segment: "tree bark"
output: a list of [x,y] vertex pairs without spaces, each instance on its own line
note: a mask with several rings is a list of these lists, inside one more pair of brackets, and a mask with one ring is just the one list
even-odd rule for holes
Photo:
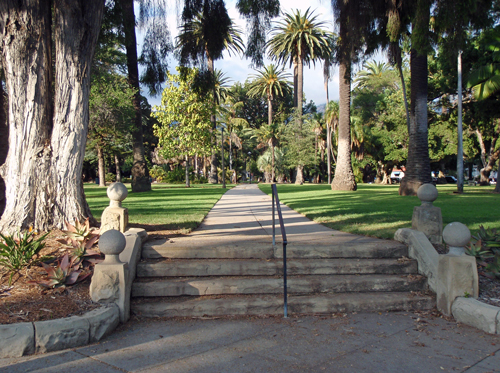
[[[0,231],[12,231],[30,227],[44,231],[52,227],[63,228],[65,220],[71,222],[92,216],[85,200],[81,175],[88,124],[88,98],[90,86],[90,67],[101,23],[104,4],[102,0],[58,0],[54,2],[55,82],[52,77],[51,44],[51,22],[52,12],[49,2],[31,0],[23,2],[5,0],[0,3],[0,24],[3,62],[9,99],[9,152],[5,163],[0,171],[6,182],[6,207],[0,223]],[[55,97],[51,97],[54,84]]]
[[122,180],[121,175],[120,162],[119,158],[117,154],[114,155],[115,162],[116,178],[116,182],[121,182]]
[[[6,159],[8,151],[8,147],[9,129],[7,121],[6,106],[6,99],[4,90],[2,82],[0,80],[0,166],[2,166]],[[0,217],[2,216],[5,206],[5,184],[3,179],[0,175]],[[1,62],[0,64],[0,70],[1,68]]]
[[[210,159],[210,173],[208,177],[208,183],[213,184],[218,184],[217,162],[217,158],[215,148],[216,150],[216,136],[212,136],[212,153]],[[213,112],[211,116],[212,128],[212,134],[216,129],[216,118],[215,111],[216,103],[215,86],[213,92]],[[207,56],[207,66],[209,71],[214,75],[214,63],[213,59]]]
[[189,188],[190,186],[189,170],[190,166],[189,161],[189,157],[187,154],[185,157],[185,187]]
[[105,165],[103,149],[99,146],[96,147],[97,151],[98,163],[98,168],[99,186],[102,187],[106,187],[105,172]]
[[132,192],[141,192],[151,190],[151,183],[145,157],[145,152],[143,139],[142,116],[139,80],[138,64],[137,57],[137,46],[135,30],[135,18],[133,0],[120,0],[123,14],[123,22],[125,37],[125,42],[127,59],[128,79],[130,85],[136,89],[136,93],[133,101],[135,112],[135,119],[133,129],[131,132],[133,139],[133,164],[131,172],[132,174]]
[[[399,190],[399,195],[416,195],[418,189],[423,183],[432,183],[428,143],[427,99],[428,81],[427,51],[418,51],[415,46],[427,37],[430,14],[430,6],[427,0],[419,0],[417,3],[417,10],[413,26],[411,58],[410,62],[411,68],[411,100],[409,141],[407,162],[405,176],[401,182]],[[423,45],[420,47],[425,49]]]
[[338,190],[355,191],[357,187],[351,164],[351,147],[350,124],[350,108],[351,94],[350,88],[351,82],[350,61],[341,61],[339,65],[339,113],[338,136],[338,141],[337,162],[333,180],[331,184],[332,190]]

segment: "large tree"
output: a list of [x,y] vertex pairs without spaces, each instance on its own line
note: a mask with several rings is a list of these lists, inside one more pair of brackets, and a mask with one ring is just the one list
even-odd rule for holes
[[351,80],[352,76],[351,65],[357,61],[362,51],[366,54],[371,53],[379,43],[378,35],[384,34],[385,30],[377,21],[381,14],[385,14],[385,3],[381,1],[355,0],[332,0],[332,4],[338,29],[337,52],[337,59],[339,66],[339,114],[338,137],[338,154],[334,177],[331,185],[333,190],[356,190],[357,188],[352,168],[351,156],[350,121],[351,87]]
[[5,0],[0,3],[0,39],[9,105],[9,152],[5,163],[0,171],[6,183],[6,207],[0,223],[0,231],[9,231],[30,226],[42,230],[55,226],[62,228],[65,220],[70,221],[78,220],[91,215],[84,196],[81,174],[88,124],[88,101],[90,86],[90,67],[102,19],[104,0],[59,0],[54,2],[33,0],[21,2],[12,0]]

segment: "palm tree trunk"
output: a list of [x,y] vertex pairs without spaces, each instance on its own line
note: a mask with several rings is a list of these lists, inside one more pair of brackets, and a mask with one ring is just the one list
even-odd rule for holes
[[[217,163],[217,158],[215,148],[216,150],[216,136],[212,136],[212,153],[210,159],[210,173],[207,181],[211,184],[218,184]],[[215,111],[216,105],[215,88],[214,86],[213,93],[213,112],[211,116],[212,128],[212,132],[214,132],[216,128],[216,118]],[[214,63],[213,59],[209,56],[207,56],[207,66],[209,71],[214,75]]]
[[331,184],[331,132],[329,124],[327,124],[327,169],[328,179],[328,183]]
[[402,87],[403,97],[404,101],[405,109],[407,124],[408,134],[410,131],[410,115],[409,111],[407,95],[406,88],[403,71],[402,68],[402,64],[401,59],[398,59],[398,61],[397,65],[401,81]]
[[[9,146],[8,142],[9,136],[9,127],[7,121],[7,115],[5,101],[5,95],[2,83],[0,81],[0,167],[5,162],[7,155]],[[5,205],[5,184],[3,179],[0,175],[0,217],[2,216]]]
[[427,97],[427,82],[428,76],[427,59],[427,55],[420,55],[416,50],[412,49],[411,54],[411,80],[412,84],[411,97],[411,114],[409,138],[408,155],[405,176],[401,182],[399,190],[399,195],[416,195],[418,189],[423,183],[432,183],[431,174],[430,161],[428,149]]
[[351,159],[350,117],[350,105],[351,95],[350,84],[351,80],[350,65],[350,61],[341,61],[339,67],[339,113],[338,136],[338,157],[334,177],[331,186],[333,190],[342,190],[355,191],[357,187],[352,168]]

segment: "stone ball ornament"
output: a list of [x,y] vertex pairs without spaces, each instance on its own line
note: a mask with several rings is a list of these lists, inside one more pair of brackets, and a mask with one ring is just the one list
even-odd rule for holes
[[119,255],[125,248],[126,244],[126,240],[124,235],[120,231],[113,229],[111,229],[102,234],[99,239],[99,248],[101,252],[105,255],[105,259],[103,264],[111,264],[120,263]]
[[471,236],[470,231],[467,226],[459,222],[452,222],[445,227],[443,231],[443,238],[446,244],[450,246],[448,254],[455,255],[465,255],[465,246],[470,242]]
[[427,184],[423,184],[418,188],[417,192],[417,196],[423,204],[430,204],[436,200],[438,196],[438,191],[435,185],[428,183]]
[[108,188],[107,189],[107,194],[108,198],[112,201],[120,202],[124,200],[127,196],[128,195],[128,191],[126,187],[123,183],[119,182],[115,182],[111,184],[110,184]]

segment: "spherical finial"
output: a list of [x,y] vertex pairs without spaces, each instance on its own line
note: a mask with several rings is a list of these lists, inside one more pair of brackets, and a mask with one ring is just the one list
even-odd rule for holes
[[417,193],[418,198],[421,200],[422,204],[430,204],[436,200],[438,196],[438,191],[436,187],[432,184],[428,183],[429,184],[423,184],[418,188]]
[[107,190],[107,194],[108,198],[112,201],[120,202],[124,200],[127,196],[128,195],[128,191],[126,187],[123,183],[119,182],[115,182],[111,184],[110,184]]
[[124,235],[120,231],[113,229],[111,229],[102,234],[99,239],[99,249],[105,256],[104,264],[120,263],[118,256],[125,248],[126,244],[126,240]]
[[464,255],[465,251],[465,247],[469,242],[471,238],[471,233],[467,226],[459,222],[452,222],[445,227],[443,231],[443,238],[446,244],[449,245],[450,249],[448,254],[457,255]]

